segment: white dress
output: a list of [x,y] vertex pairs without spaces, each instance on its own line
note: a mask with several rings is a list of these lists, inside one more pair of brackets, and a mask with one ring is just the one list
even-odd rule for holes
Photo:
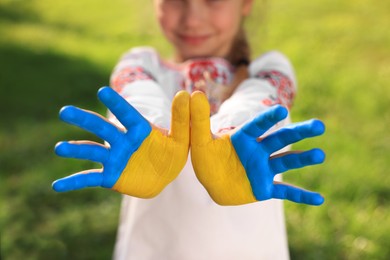
[[[282,200],[271,200],[239,206],[220,206],[214,203],[196,177],[189,158],[186,165],[178,177],[153,199],[141,199],[123,195],[120,220],[114,254],[114,259],[119,260],[131,259],[138,260],[189,260],[218,259],[229,260],[246,259],[289,259]],[[174,65],[164,62],[152,48],[134,48],[124,55],[114,70],[111,79],[111,85],[151,122],[162,127],[169,128],[171,102],[176,92],[182,89],[193,90],[193,84],[187,79],[197,75],[196,66],[200,61],[189,61],[181,65]],[[274,103],[280,103],[288,107],[291,106],[296,90],[296,84],[293,70],[288,60],[279,52],[268,52],[251,63],[249,67],[250,77],[239,86],[231,97],[214,110],[215,114],[211,118],[212,132],[240,125],[249,120]],[[220,83],[225,83],[232,79],[229,73],[232,69],[223,59],[209,59],[207,64],[215,69],[214,80]]]

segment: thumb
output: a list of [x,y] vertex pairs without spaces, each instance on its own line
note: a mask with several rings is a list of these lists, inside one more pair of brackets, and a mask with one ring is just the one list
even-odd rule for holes
[[189,144],[189,138],[190,132],[189,128],[190,120],[190,96],[188,92],[184,91],[180,91],[175,95],[172,105],[172,110],[171,129],[169,135],[173,137],[174,140],[180,143],[184,143]]
[[210,129],[210,107],[207,99],[204,93],[197,91],[191,95],[190,109],[191,113],[191,145],[202,145],[206,144],[212,140],[212,137]]

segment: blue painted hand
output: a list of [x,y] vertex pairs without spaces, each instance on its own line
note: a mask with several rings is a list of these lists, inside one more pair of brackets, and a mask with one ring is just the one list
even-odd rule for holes
[[53,190],[60,192],[81,189],[87,187],[94,187],[99,186],[112,189],[128,195],[145,198],[154,197],[180,173],[188,157],[189,143],[189,94],[185,92],[180,92],[175,96],[172,106],[171,130],[161,129],[151,124],[144,118],[123,98],[110,88],[104,87],[97,92],[99,98],[123,125],[124,129],[118,127],[101,116],[95,113],[70,106],[64,107],[60,112],[60,118],[67,123],[75,125],[97,135],[108,143],[107,145],[86,141],[80,141],[60,142],[55,149],[57,155],[70,158],[84,159],[98,162],[103,165],[103,169],[94,169],[78,173],[58,180],[53,183]]
[[287,116],[287,109],[281,106],[274,106],[240,128],[221,135],[213,135],[210,131],[209,105],[203,93],[196,92],[191,95],[191,158],[196,175],[216,203],[223,205],[239,205],[273,198],[290,200],[299,203],[314,205],[321,205],[324,200],[320,194],[304,190],[287,184],[274,181],[274,175],[293,169],[321,163],[325,160],[325,155],[321,149],[315,149],[304,152],[290,152],[273,156],[272,154],[289,145],[309,137],[313,137],[323,134],[325,129],[324,124],[318,120],[312,120],[284,127],[268,135],[263,136],[269,129]]

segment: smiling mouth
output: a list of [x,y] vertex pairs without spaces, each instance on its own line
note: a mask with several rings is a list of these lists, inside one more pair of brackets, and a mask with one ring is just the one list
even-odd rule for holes
[[208,35],[196,36],[198,35],[179,35],[179,38],[184,42],[190,45],[199,45],[203,43],[208,39],[211,37]]

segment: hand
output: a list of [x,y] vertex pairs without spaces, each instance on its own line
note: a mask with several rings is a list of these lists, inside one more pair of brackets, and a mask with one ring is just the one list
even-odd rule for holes
[[98,97],[117,118],[126,129],[121,129],[98,114],[70,106],[64,107],[60,112],[60,117],[63,121],[77,126],[95,134],[106,141],[110,145],[105,145],[87,141],[60,142],[55,149],[56,155],[71,158],[85,159],[101,163],[104,168],[84,171],[53,182],[53,189],[58,192],[75,190],[87,187],[99,186],[112,189],[124,194],[144,198],[150,198],[155,196],[163,190],[165,186],[177,177],[187,161],[189,146],[189,104],[190,98],[188,93],[183,91],[178,93],[175,97],[172,104],[172,110],[171,131],[161,129],[151,124],[117,93],[109,87],[99,89]]
[[190,107],[191,113],[191,159],[197,177],[215,202],[221,205],[239,205],[273,198],[290,200],[299,203],[314,205],[321,205],[324,200],[321,195],[282,183],[273,181],[275,175],[291,169],[322,163],[325,157],[324,153],[319,148],[304,152],[292,152],[281,154],[277,156],[270,155],[286,146],[306,138],[321,135],[325,129],[322,121],[314,120],[290,125],[266,136],[262,135],[269,129],[287,116],[287,109],[281,106],[276,106],[271,108],[240,128],[221,135],[213,135],[210,131],[209,106],[207,99],[202,92],[194,92],[191,97]]

